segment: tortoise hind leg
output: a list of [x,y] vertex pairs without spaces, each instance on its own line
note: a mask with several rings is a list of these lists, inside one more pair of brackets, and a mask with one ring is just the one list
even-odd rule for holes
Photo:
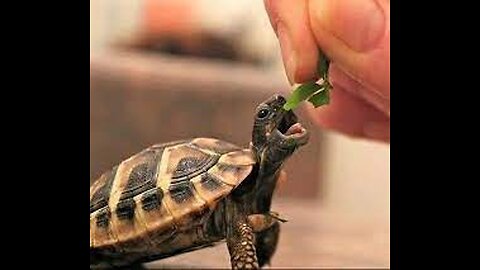
[[259,267],[255,249],[255,236],[253,231],[249,224],[245,221],[246,222],[237,222],[233,224],[228,230],[227,240],[227,244],[230,255],[231,261],[231,265],[232,269],[258,269]]

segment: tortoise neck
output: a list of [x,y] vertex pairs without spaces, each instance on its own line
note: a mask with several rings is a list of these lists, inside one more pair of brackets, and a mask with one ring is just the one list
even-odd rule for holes
[[251,211],[254,213],[266,213],[270,211],[271,200],[275,189],[278,176],[282,166],[283,162],[272,162],[271,157],[271,153],[269,153],[268,149],[258,149],[253,142],[250,144],[250,148],[254,154],[257,160],[257,164],[252,171],[249,177],[242,185],[248,186],[252,187],[245,190],[241,188],[236,189],[242,194],[246,194],[246,199],[251,206],[254,201]]
[[256,122],[253,127],[252,134],[252,141],[251,145],[256,151],[260,151],[264,148],[267,143],[266,130],[264,125],[258,125]]
[[272,198],[276,185],[279,171],[274,171],[273,173],[269,172],[268,174],[263,174],[260,172],[256,182],[256,194],[254,212],[257,213],[269,213],[270,211]]

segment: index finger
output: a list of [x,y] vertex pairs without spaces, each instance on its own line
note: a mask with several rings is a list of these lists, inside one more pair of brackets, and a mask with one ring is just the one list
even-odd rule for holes
[[301,83],[319,78],[317,72],[318,47],[316,43],[315,38],[311,29],[309,20],[307,0],[264,0],[265,7],[269,17],[272,26],[279,40],[282,54],[283,61],[288,78],[291,83]]

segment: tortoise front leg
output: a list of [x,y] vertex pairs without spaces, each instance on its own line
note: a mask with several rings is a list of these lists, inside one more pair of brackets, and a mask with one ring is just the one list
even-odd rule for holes
[[231,259],[231,265],[232,269],[259,269],[259,266],[256,254],[255,247],[255,236],[251,227],[250,227],[245,219],[244,221],[238,222],[233,223],[228,233],[227,238],[227,244]]
[[280,228],[280,222],[285,222],[287,221],[279,217],[277,213],[272,212],[268,214],[252,214],[247,217],[247,221],[250,226],[255,234],[255,243],[256,253],[258,261],[260,267],[262,267],[266,264],[270,263],[270,260],[274,253],[276,249],[278,243]]
[[259,266],[262,267],[266,264],[270,263],[271,258],[275,252],[278,243],[280,228],[280,223],[277,221],[275,221],[272,226],[262,231],[257,232],[255,235],[256,241],[255,245]]

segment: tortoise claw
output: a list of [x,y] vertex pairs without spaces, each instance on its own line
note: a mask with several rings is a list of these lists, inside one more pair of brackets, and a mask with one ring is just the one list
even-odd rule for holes
[[270,216],[279,221],[283,223],[289,222],[287,221],[289,220],[280,217],[280,214],[278,212],[270,211]]

